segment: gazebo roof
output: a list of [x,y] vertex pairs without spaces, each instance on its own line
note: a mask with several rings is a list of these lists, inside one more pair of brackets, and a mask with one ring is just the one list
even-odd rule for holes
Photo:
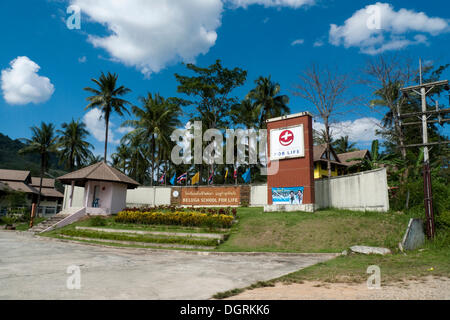
[[118,170],[108,165],[103,161],[98,163],[67,174],[57,178],[60,181],[64,184],[71,184],[73,180],[77,186],[84,186],[86,182],[90,180],[97,181],[104,181],[120,183],[126,184],[129,189],[133,189],[139,186],[139,183],[132,179],[127,176]]

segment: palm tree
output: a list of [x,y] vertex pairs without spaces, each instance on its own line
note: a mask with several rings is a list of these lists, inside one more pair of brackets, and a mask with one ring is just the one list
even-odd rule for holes
[[347,135],[336,140],[332,143],[334,149],[338,154],[343,153],[345,153],[355,151],[358,149],[356,148],[355,147],[356,143],[351,143],[349,142],[349,138]]
[[117,87],[117,83],[118,75],[109,73],[106,76],[103,71],[99,79],[91,79],[98,87],[98,89],[87,87],[83,89],[94,94],[87,98],[89,104],[85,109],[100,108],[103,117],[104,117],[106,126],[105,135],[105,147],[103,160],[106,162],[107,156],[107,147],[108,139],[109,121],[111,113],[115,111],[118,115],[123,116],[124,112],[129,113],[125,106],[130,104],[128,101],[118,98],[130,92],[131,90],[123,86]]
[[245,99],[240,103],[236,104],[232,106],[230,112],[230,116],[234,124],[242,124],[246,128],[258,128],[260,123],[260,117],[257,109],[250,99]]
[[126,144],[121,143],[117,148],[115,153],[111,155],[112,161],[112,165],[116,168],[120,170],[124,173],[126,173],[127,168],[130,154],[130,151]]
[[90,150],[93,146],[85,140],[90,133],[86,130],[86,125],[78,120],[77,121],[73,120],[69,123],[62,123],[62,130],[56,130],[60,135],[58,143],[58,147],[60,148],[60,161],[66,164],[66,166],[71,172],[76,167],[81,167],[87,162],[92,153]]
[[25,139],[27,138],[20,139],[27,145],[18,152],[21,154],[25,154],[34,153],[40,155],[40,181],[38,198],[37,203],[37,209],[40,205],[43,178],[45,171],[48,169],[49,161],[51,153],[57,152],[57,141],[58,139],[55,135],[55,126],[51,123],[45,124],[47,123],[42,122],[40,127],[35,126],[31,127],[32,135],[31,139]]
[[91,154],[87,160],[87,165],[89,166],[95,164],[99,162],[104,161],[104,159],[101,155],[97,155]]
[[[181,113],[181,109],[176,99],[166,99],[157,93],[153,96],[149,92],[146,97],[141,97],[142,108],[135,106],[132,107],[132,111],[138,120],[129,120],[124,122],[121,126],[130,126],[135,129],[123,137],[124,141],[129,140],[134,136],[140,137],[141,141],[148,144],[147,152],[151,159],[151,169],[150,182],[153,186],[154,170],[156,166],[159,168],[162,155],[167,153],[162,152],[162,149],[167,148],[171,145],[169,135],[176,127],[181,125],[179,118]],[[156,165],[156,156],[158,153],[158,162]]]
[[286,95],[279,95],[281,88],[279,84],[271,81],[271,77],[264,77],[260,76],[255,82],[257,86],[249,92],[246,98],[252,100],[257,113],[259,116],[259,127],[263,129],[266,125],[266,120],[272,118],[288,114],[291,109],[287,106],[289,103],[289,97]]

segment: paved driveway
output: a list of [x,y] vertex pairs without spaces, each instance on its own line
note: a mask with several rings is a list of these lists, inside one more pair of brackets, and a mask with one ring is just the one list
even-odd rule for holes
[[[271,279],[334,257],[328,254],[289,255],[283,254],[217,254],[191,253],[175,251],[154,251],[142,249],[124,249],[108,248],[55,241],[18,233],[0,231],[0,299],[208,299],[215,293],[249,285],[258,281]],[[68,277],[67,268],[72,265],[79,266],[81,273],[81,290],[68,290],[66,284]]]

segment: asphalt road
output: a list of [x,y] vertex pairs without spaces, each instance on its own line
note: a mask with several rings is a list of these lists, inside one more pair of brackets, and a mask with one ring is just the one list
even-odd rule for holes
[[[0,299],[208,299],[215,293],[246,286],[258,281],[269,280],[314,264],[331,259],[335,255],[323,254],[289,255],[285,254],[212,254],[140,249],[109,248],[49,240],[22,233],[0,231]],[[81,289],[68,289],[67,282],[73,286],[75,273],[66,273],[70,266],[79,267]]]

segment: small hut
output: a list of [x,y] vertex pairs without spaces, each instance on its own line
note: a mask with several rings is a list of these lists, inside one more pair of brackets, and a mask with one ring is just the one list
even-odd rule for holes
[[137,182],[116,169],[108,165],[104,162],[100,162],[95,164],[73,172],[62,176],[57,179],[62,183],[71,186],[69,200],[69,207],[72,207],[73,194],[75,186],[84,187],[84,198],[83,203],[86,210],[86,214],[95,215],[107,215],[114,214],[122,210],[126,207],[126,201],[127,189],[134,189],[140,185]]

